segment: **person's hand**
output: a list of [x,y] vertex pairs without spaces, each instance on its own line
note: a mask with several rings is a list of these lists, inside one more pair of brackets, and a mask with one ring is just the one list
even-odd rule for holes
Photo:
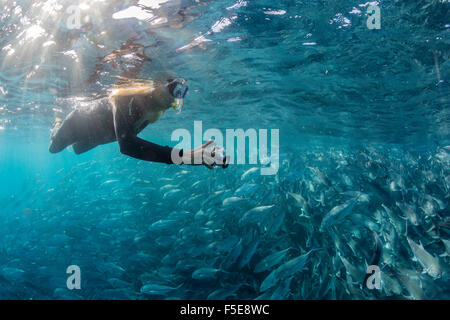
[[225,168],[228,166],[230,160],[230,156],[224,156],[224,151],[223,147],[217,147],[216,142],[211,140],[201,146],[192,150],[184,151],[182,159],[184,164],[199,165],[204,165],[210,169],[214,168],[215,165],[219,165]]

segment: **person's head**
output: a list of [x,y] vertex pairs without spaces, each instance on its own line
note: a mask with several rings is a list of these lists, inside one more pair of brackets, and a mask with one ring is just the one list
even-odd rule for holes
[[171,78],[167,80],[166,86],[171,96],[173,97],[174,101],[171,106],[179,113],[181,112],[183,104],[183,100],[185,97],[187,93],[189,88],[186,83],[186,80],[182,78]]
[[116,106],[127,105],[130,103],[131,99],[135,105],[139,105],[141,106],[146,105],[148,97],[152,94],[154,86],[153,82],[128,82],[126,83],[121,83],[120,85],[116,85],[109,96],[109,99],[112,105]]
[[143,80],[139,81],[135,80],[124,82],[114,87],[109,97],[110,101],[113,105],[119,105],[128,104],[132,98],[134,104],[142,106],[151,106],[153,110],[158,109],[162,111],[172,108],[180,112],[183,105],[183,100],[188,91],[188,87],[186,84],[186,80],[182,78],[175,78],[171,73],[164,81],[160,77],[153,80]]

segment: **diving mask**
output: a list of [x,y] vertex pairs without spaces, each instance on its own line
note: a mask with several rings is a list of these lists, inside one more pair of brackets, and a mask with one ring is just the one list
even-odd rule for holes
[[171,106],[178,112],[176,113],[180,113],[183,105],[183,100],[185,97],[187,93],[189,88],[186,84],[186,80],[182,78],[178,78],[174,79],[169,79],[167,84],[165,85],[169,87],[169,91],[174,98],[175,98],[175,102]]

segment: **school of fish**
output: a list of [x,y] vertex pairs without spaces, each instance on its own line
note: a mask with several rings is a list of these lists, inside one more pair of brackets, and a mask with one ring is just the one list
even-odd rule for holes
[[[119,155],[111,160],[93,160],[62,169],[58,174],[58,181],[36,181],[25,186],[22,195],[2,200],[3,214],[0,229],[0,299],[439,299],[450,298],[449,270],[450,238],[449,196],[450,180],[450,147],[438,147],[432,151],[413,152],[395,148],[380,149],[375,146],[347,148],[319,148],[297,152],[282,149],[278,174],[264,177],[252,166],[232,165],[225,170],[209,170],[203,167],[169,166],[127,159]],[[81,271],[81,290],[67,290],[66,267],[77,264]],[[368,265],[377,265],[381,271],[381,288],[369,289],[366,284]]]

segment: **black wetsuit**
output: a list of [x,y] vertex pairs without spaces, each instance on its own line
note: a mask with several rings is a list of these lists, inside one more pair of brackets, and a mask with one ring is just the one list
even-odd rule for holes
[[[132,100],[128,108],[115,108],[115,113],[112,106],[107,98],[103,98],[95,101],[86,106],[82,106],[71,112],[61,124],[55,126],[52,132],[49,150],[52,153],[60,152],[68,146],[73,145],[74,152],[78,154],[83,153],[99,145],[109,143],[114,141],[118,141],[122,153],[138,159],[155,162],[160,162],[170,164],[174,163],[171,156],[173,148],[166,146],[161,146],[139,138],[137,134],[147,126],[149,122],[144,122],[139,128],[135,128],[134,124],[137,118],[136,112],[137,108],[134,108]],[[183,149],[176,149],[175,151],[182,157]]]

